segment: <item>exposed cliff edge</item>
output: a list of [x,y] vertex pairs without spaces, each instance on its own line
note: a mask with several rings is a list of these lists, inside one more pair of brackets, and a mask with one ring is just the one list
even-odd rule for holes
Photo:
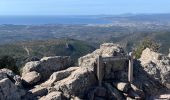
[[103,70],[104,75],[103,77],[102,86],[98,86],[97,67],[97,60],[99,56],[104,57],[122,57],[127,56],[127,54],[120,45],[111,43],[105,43],[100,46],[100,48],[91,53],[79,58],[78,62],[78,66],[74,67],[70,66],[70,58],[66,56],[46,57],[43,58],[39,61],[33,61],[29,62],[23,67],[23,71],[21,76],[16,75],[11,71],[7,69],[0,69],[0,99],[3,100],[50,100],[97,100],[115,100],[138,99],[149,99],[149,100],[162,98],[166,99],[170,98],[170,59],[169,57],[156,52],[151,51],[149,48],[145,49],[142,54],[140,59],[134,59],[133,68],[133,81],[132,83],[128,81],[128,60],[118,60],[110,62],[103,62],[104,69]]

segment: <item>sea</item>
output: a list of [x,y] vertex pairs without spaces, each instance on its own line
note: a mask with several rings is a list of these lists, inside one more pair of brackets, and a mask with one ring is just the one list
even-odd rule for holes
[[111,22],[111,21],[104,18],[104,16],[0,16],[0,23],[1,25],[4,24],[22,25],[33,25],[50,24],[110,24]]

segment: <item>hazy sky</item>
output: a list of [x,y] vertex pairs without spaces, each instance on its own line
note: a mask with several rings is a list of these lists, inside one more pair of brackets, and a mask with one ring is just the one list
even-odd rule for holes
[[133,13],[170,13],[170,0],[0,0],[0,15],[89,15],[108,14],[114,14]]

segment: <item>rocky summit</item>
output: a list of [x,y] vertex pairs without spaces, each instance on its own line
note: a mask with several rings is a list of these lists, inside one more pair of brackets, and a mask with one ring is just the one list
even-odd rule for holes
[[[65,56],[45,57],[39,60],[28,62],[25,65],[22,69],[22,73],[21,76],[17,75],[8,69],[0,69],[0,100],[127,100],[150,100],[159,99],[163,100],[170,99],[170,57],[153,51],[147,48],[143,51],[140,59],[132,59],[133,73],[131,72],[133,79],[132,81],[129,81],[129,60],[129,56],[120,45],[111,43],[105,43],[100,46],[100,48],[91,53],[79,58],[78,61],[78,66],[71,66],[71,57]],[[100,57],[109,59],[102,62],[101,64],[103,67],[99,70],[100,61],[99,59]],[[128,59],[122,59],[126,57]],[[114,59],[113,61],[109,60]],[[101,71],[101,73],[98,72]],[[101,84],[98,83],[101,82]]]

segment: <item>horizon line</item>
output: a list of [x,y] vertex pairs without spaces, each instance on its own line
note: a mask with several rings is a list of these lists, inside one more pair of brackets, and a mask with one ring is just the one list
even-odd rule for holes
[[1,16],[112,16],[125,15],[148,15],[161,14],[170,14],[170,12],[166,13],[128,13],[114,14],[40,14],[38,15],[34,14],[30,15],[32,14],[27,14],[19,15],[20,14],[13,15],[15,14],[11,15],[7,14],[8,15],[0,15]]

